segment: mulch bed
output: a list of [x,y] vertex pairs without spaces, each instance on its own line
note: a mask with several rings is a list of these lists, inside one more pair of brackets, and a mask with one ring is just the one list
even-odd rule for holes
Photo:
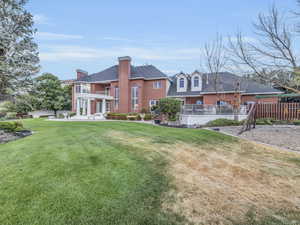
[[2,143],[6,143],[12,141],[29,136],[33,133],[32,132],[28,130],[25,130],[11,133],[3,131],[4,130],[0,130],[0,144]]

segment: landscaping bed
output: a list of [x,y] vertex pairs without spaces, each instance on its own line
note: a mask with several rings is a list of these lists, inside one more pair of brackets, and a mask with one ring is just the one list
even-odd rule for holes
[[23,127],[22,123],[21,123],[17,121],[1,121],[0,124],[0,143],[4,143],[26,137],[32,134],[33,133],[29,130],[25,130]]

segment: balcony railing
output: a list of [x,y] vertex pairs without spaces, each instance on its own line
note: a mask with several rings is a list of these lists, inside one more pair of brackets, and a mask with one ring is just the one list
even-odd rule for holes
[[110,96],[110,92],[108,91],[96,91],[92,92],[88,90],[82,90],[82,92],[77,92],[77,94],[97,94],[101,95]]
[[235,110],[237,110],[236,114],[237,113],[241,115],[246,115],[247,113],[247,106],[240,106],[239,109],[235,109],[232,105],[204,105],[190,104],[186,104],[182,106],[181,110],[181,114],[186,115],[231,115],[235,114]]

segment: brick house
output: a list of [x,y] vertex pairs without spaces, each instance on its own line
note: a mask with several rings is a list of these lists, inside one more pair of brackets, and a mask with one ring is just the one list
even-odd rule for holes
[[[196,71],[191,74],[180,73],[172,77],[169,77],[152,65],[136,66],[131,65],[131,58],[127,56],[118,58],[118,65],[113,66],[98,73],[88,75],[88,73],[82,70],[77,70],[77,78],[73,83],[72,106],[72,110],[78,116],[88,116],[94,114],[103,117],[103,113],[108,112],[116,112],[120,113],[139,112],[143,109],[149,110],[151,106],[157,104],[158,100],[167,96],[181,99],[184,104],[205,104],[212,105],[228,103],[232,104],[237,97],[242,104],[249,102],[258,101],[255,97],[257,95],[265,95],[281,93],[280,91],[242,78],[230,73],[222,73],[220,77],[219,85],[216,92],[216,86],[212,75],[208,74],[203,74]],[[272,98],[260,98],[259,101],[264,102],[276,102],[279,100],[276,97]],[[240,85],[238,92],[235,88],[238,81]]]
[[245,104],[253,102],[278,102],[278,97],[256,99],[255,95],[265,95],[278,94],[283,93],[278,90],[238,76],[231,73],[225,72],[222,73],[217,77],[210,74],[204,74],[197,71],[191,74],[180,73],[170,78],[170,87],[168,91],[168,97],[175,97],[182,100],[184,104],[202,104],[206,105],[231,104],[238,102],[241,104]]
[[72,104],[72,111],[76,112],[77,116],[88,116],[92,114],[100,115],[106,112],[116,112],[120,113],[139,112],[143,109],[150,110],[151,105],[155,104],[160,99],[166,97],[168,88],[169,80],[168,76],[152,65],[136,66],[131,65],[131,58],[127,56],[118,58],[118,65],[113,66],[98,73],[88,75],[88,73],[82,70],[77,70],[77,79],[74,83],[73,87]]

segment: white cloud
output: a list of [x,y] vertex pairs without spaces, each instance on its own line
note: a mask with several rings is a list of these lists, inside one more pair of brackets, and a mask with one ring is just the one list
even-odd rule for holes
[[79,35],[62,34],[57,33],[45,32],[37,32],[36,37],[37,39],[44,40],[62,40],[79,39],[83,39],[83,36]]
[[141,60],[154,60],[158,61],[171,60],[188,60],[199,59],[201,54],[200,49],[188,48],[179,49],[171,48],[147,48],[131,47],[109,48],[95,48],[78,46],[64,45],[51,45],[46,47],[45,51],[41,51],[40,56],[41,60],[50,61],[55,61],[68,60],[77,61],[96,60],[106,58],[110,58],[127,55],[131,56],[136,59]]
[[48,17],[42,14],[37,14],[33,16],[34,23],[40,25],[49,25],[51,24]]

